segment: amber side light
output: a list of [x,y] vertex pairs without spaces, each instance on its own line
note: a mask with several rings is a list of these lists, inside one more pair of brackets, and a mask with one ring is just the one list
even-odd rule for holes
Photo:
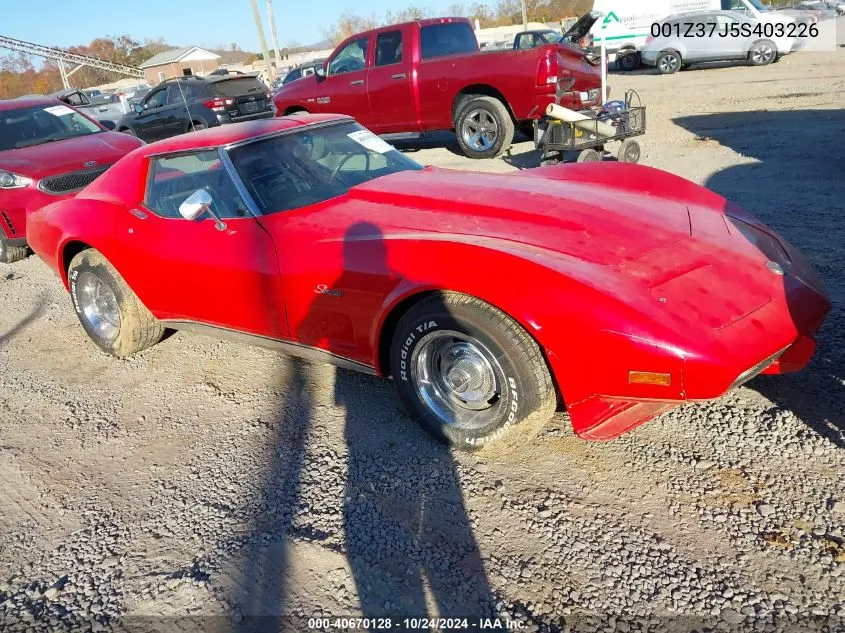
[[639,371],[629,371],[629,383],[634,384],[642,384],[664,386],[671,386],[671,375],[664,373],[645,372]]

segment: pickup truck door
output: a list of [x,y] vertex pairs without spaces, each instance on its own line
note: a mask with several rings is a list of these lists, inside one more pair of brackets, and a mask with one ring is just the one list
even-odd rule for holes
[[372,121],[369,127],[377,133],[391,133],[415,131],[419,128],[416,104],[412,88],[411,43],[401,30],[391,30],[378,33],[376,37],[373,64],[370,68],[368,76],[368,92]]
[[315,102],[312,106],[312,111],[318,113],[336,113],[350,115],[357,119],[362,125],[369,126],[372,119],[367,91],[368,51],[370,38],[365,36],[351,40],[341,47],[327,64],[327,76],[317,81],[315,93]]

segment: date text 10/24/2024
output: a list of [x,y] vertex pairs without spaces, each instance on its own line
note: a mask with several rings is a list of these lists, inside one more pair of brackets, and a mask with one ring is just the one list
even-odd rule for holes
[[309,618],[308,623],[308,629],[322,631],[337,630],[341,631],[352,630],[411,630],[428,631],[433,630],[448,631],[517,631],[523,629],[527,623],[521,621],[496,618],[365,618],[345,617]]

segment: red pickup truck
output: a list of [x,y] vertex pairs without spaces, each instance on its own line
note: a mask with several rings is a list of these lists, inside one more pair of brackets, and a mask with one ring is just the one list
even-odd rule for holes
[[598,101],[601,82],[599,69],[580,48],[552,45],[526,50],[481,52],[470,22],[463,18],[437,18],[384,27],[352,36],[339,45],[315,75],[283,86],[273,96],[278,116],[299,112],[348,114],[381,136],[416,135],[435,130],[455,130],[459,144],[467,156],[474,158],[491,158],[499,155],[511,146],[515,130],[530,127],[532,120],[542,117],[547,106],[560,96],[560,104],[576,110],[593,105]]

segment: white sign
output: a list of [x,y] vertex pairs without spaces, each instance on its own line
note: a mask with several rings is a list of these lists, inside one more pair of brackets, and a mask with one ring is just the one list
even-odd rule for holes
[[64,105],[58,105],[45,108],[44,111],[58,117],[67,115],[71,114],[75,114],[74,110]]
[[367,149],[382,154],[387,153],[395,148],[368,130],[362,130],[348,134],[349,138],[358,143]]

